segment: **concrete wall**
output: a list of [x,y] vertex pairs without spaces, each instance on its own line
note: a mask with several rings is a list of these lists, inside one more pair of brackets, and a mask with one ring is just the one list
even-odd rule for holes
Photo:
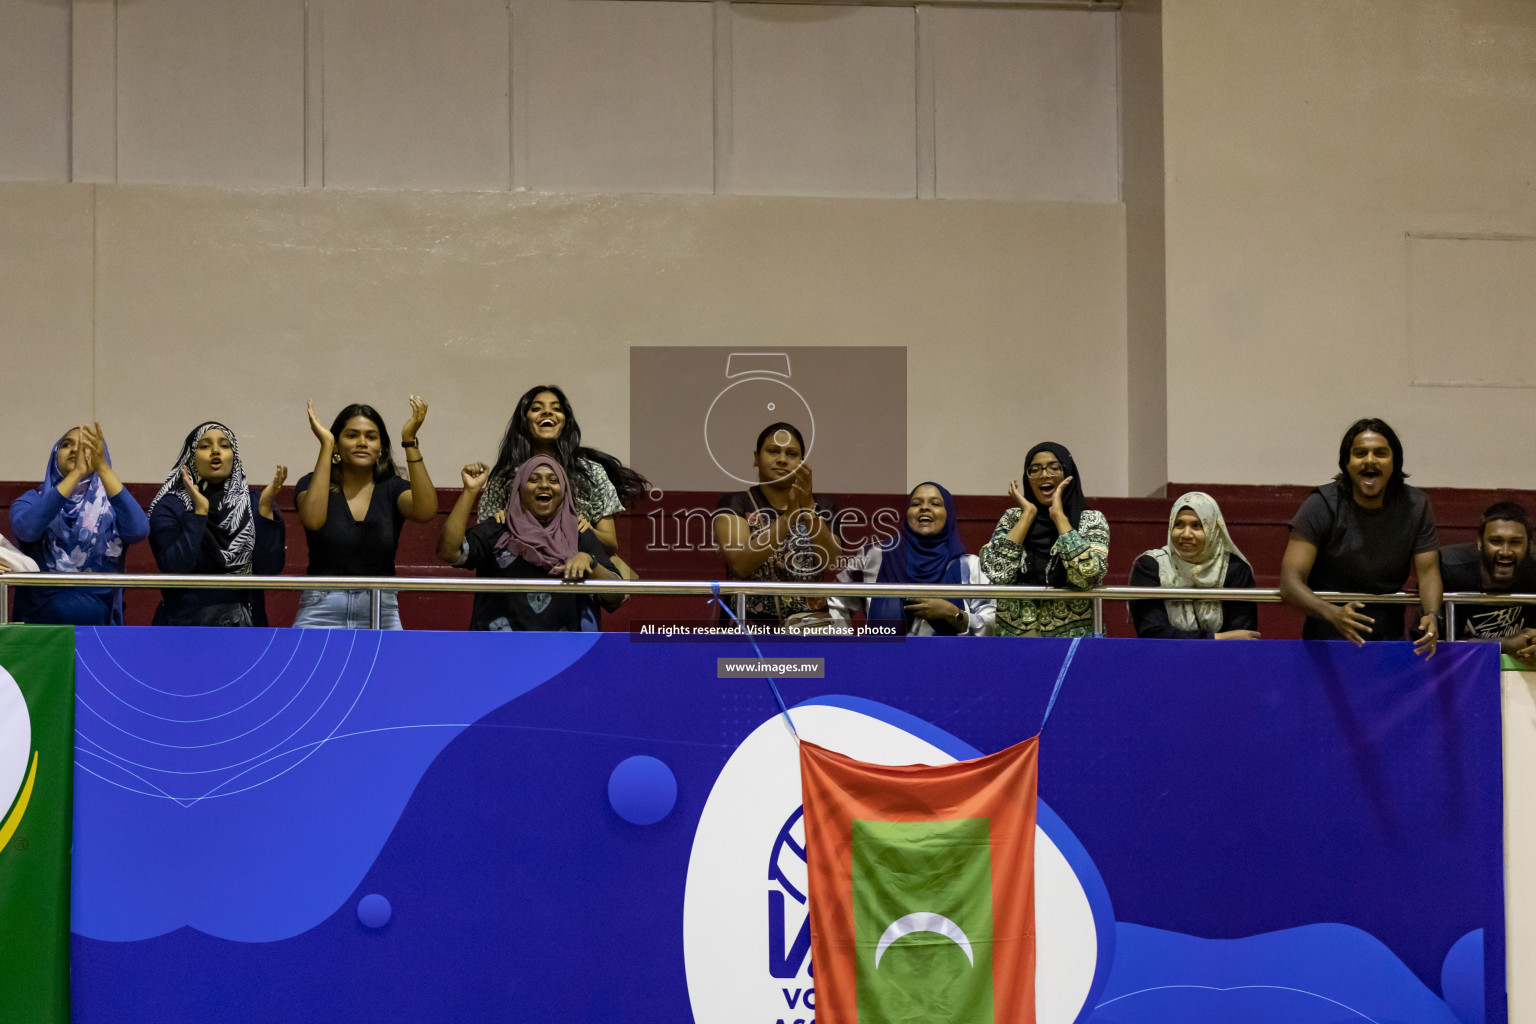
[[1093,493],[1124,494],[1127,426],[1123,404],[1098,397],[1124,394],[1124,224],[1119,205],[729,197],[593,196],[0,184],[0,345],[6,354],[5,448],[0,451],[0,479],[36,479],[56,434],[81,418],[100,418],[123,477],[148,482],[164,475],[186,431],[206,417],[226,420],[239,434],[253,477],[281,461],[298,473],[315,459],[303,403],[312,396],[321,411],[362,399],[378,406],[396,430],[410,392],[424,394],[433,407],[421,443],[437,480],[450,484],[465,461],[490,458],[517,395],[536,382],[565,385],[591,442],[627,457],[631,345],[894,345],[908,348],[908,473],[913,479],[940,478],[957,493],[1004,493],[1029,443],[1045,435],[1071,441]]
[[[1410,274],[1410,233],[1536,236],[1536,4],[1521,0],[1168,0],[1164,3],[1169,454],[1171,480],[1243,483],[1317,483],[1331,476],[1342,429],[1361,415],[1386,417],[1405,439],[1407,467],[1419,484],[1467,487],[1536,487],[1536,396],[1525,368],[1536,349],[1528,313],[1536,282],[1536,261],[1522,261],[1516,245],[1488,258],[1467,238],[1465,263],[1502,259],[1511,287],[1484,296],[1448,287],[1445,278]],[[1525,339],[1524,357],[1503,357],[1498,377],[1525,387],[1415,386],[1413,307],[1422,301],[1442,324],[1466,308],[1467,333],[1441,345],[1435,359],[1447,372],[1486,349],[1488,332]]]
[[1164,204],[1164,171],[1161,0],[1129,0],[1120,17],[1120,51],[1122,184],[1126,221],[1127,318],[1126,339],[1128,450],[1128,493],[1136,496],[1161,495],[1168,480]]
[[582,0],[0,0],[0,179],[237,186],[313,186],[628,193],[723,193],[1117,202],[1115,14],[1111,11],[837,6]]

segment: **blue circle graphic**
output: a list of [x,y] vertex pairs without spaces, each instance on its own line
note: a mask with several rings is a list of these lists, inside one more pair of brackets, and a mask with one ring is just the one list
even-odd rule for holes
[[383,927],[390,921],[392,914],[392,908],[390,902],[382,895],[376,893],[367,895],[360,900],[357,907],[357,915],[361,924],[371,929],[378,929]]
[[677,793],[676,779],[670,768],[657,758],[638,754],[621,761],[611,773],[608,785],[609,802],[617,814],[626,821],[639,825],[654,824],[667,816],[675,805]]

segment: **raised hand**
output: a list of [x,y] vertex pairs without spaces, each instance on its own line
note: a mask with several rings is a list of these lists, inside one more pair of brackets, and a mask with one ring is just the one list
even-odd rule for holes
[[1053,519],[1059,515],[1064,516],[1063,496],[1068,486],[1072,484],[1075,478],[1067,475],[1057,486],[1052,493],[1049,505],[1049,510]]
[[275,518],[273,514],[273,503],[277,495],[287,478],[288,473],[287,466],[277,465],[271,482],[266,485],[259,494],[258,509],[261,515],[269,520]]
[[409,399],[411,408],[411,415],[402,429],[401,436],[402,441],[407,443],[416,440],[417,434],[426,419],[428,408],[427,403],[417,395],[411,395]]
[[181,468],[181,477],[193,504],[193,514],[206,516],[209,512],[210,504],[208,498],[202,493],[188,468],[184,464]]
[[1014,500],[1021,511],[1021,516],[1017,526],[1025,532],[1029,529],[1038,514],[1039,510],[1021,488],[1018,481],[1010,479],[1008,491],[1010,497]]
[[789,510],[800,509],[814,510],[815,504],[812,468],[806,463],[802,462],[793,473],[788,506]]
[[98,471],[103,465],[109,465],[107,454],[107,448],[99,421],[81,428],[84,440],[94,449],[96,456],[93,465]]
[[307,410],[311,430],[322,445],[334,445],[334,435],[318,419],[313,408],[313,400],[309,399],[307,403]]
[[477,493],[483,489],[489,478],[491,471],[491,467],[483,462],[476,462],[464,466],[461,470],[461,480],[465,491]]
[[77,450],[76,461],[72,474],[81,479],[88,477],[96,471],[96,465],[99,458],[99,448],[95,447],[95,439],[89,428],[81,426],[81,440]]
[[1331,606],[1334,610],[1327,615],[1327,620],[1342,637],[1356,646],[1363,646],[1365,641],[1361,631],[1368,631],[1374,624],[1374,619],[1363,614],[1364,605],[1360,602],[1349,602],[1348,604]]
[[1434,655],[1438,638],[1438,621],[1436,615],[1426,614],[1421,617],[1418,627],[1421,634],[1414,644],[1415,653],[1423,655],[1427,659]]

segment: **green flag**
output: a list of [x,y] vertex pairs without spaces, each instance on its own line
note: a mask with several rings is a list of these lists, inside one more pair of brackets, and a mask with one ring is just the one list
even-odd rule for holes
[[69,910],[74,687],[74,631],[72,627],[38,626],[0,626],[0,1006],[5,1020],[35,1024],[69,1024]]
[[859,937],[857,975],[858,1020],[863,1024],[950,1022],[989,1024],[994,1020],[992,886],[989,820],[981,817],[955,820],[901,821],[852,821],[852,897],[855,933]]

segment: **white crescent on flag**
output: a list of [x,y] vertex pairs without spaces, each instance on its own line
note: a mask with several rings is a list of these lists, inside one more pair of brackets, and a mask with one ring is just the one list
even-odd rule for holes
[[877,945],[875,955],[875,965],[877,969],[886,950],[896,941],[906,935],[921,931],[936,933],[953,941],[960,947],[974,968],[974,957],[970,941],[964,932],[955,922],[940,914],[927,912],[918,912],[905,915],[891,923],[883,933]]

